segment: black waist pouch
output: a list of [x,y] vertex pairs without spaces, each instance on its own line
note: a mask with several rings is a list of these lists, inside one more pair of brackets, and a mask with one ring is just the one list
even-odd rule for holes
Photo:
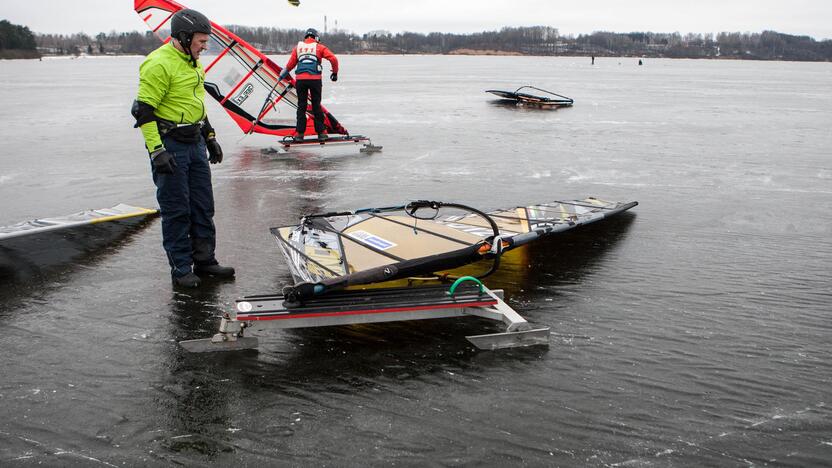
[[201,134],[201,124],[196,124],[181,126],[177,126],[177,124],[158,118],[157,123],[160,135],[163,137],[170,137],[179,142],[189,144],[196,143],[199,141]]

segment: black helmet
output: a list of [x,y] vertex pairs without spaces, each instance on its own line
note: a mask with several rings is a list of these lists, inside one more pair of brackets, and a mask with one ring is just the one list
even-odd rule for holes
[[190,9],[183,9],[176,12],[171,19],[171,37],[179,41],[185,51],[191,58],[191,64],[196,68],[196,60],[192,55],[190,50],[194,34],[199,33],[210,34],[212,29],[211,24],[207,17],[197,11]]
[[319,38],[317,30],[313,28],[308,28],[305,33],[304,38],[313,37],[318,42]]
[[192,37],[194,33],[201,33],[210,34],[212,29],[211,24],[207,17],[199,12],[191,9],[182,9],[175,13],[171,20],[171,36],[177,39],[183,34]]

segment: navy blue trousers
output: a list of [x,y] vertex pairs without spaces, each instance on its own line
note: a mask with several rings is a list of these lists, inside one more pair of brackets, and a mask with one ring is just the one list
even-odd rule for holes
[[153,181],[157,188],[156,195],[159,204],[162,222],[163,246],[168,258],[172,275],[179,277],[191,272],[194,264],[203,265],[217,264],[215,257],[216,233],[213,221],[214,211],[214,203],[211,179],[211,173],[204,140],[200,138],[199,142],[190,144],[182,143],[168,137],[163,140],[166,150],[174,156],[176,167],[173,174],[159,174],[153,171]]

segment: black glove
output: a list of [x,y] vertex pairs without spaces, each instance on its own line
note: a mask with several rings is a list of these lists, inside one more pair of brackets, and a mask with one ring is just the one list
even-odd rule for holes
[[223,158],[223,153],[221,148],[215,137],[211,137],[206,140],[206,145],[209,155],[209,162],[212,164],[217,164],[222,162]]
[[173,174],[176,166],[175,160],[173,156],[163,148],[161,148],[150,154],[153,168],[158,174]]
[[338,74],[336,72],[332,72],[330,76],[331,81],[336,82],[338,78]]

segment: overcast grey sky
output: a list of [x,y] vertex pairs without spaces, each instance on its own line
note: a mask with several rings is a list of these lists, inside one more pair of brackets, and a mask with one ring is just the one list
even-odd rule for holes
[[[723,31],[758,32],[769,29],[791,34],[809,35],[817,39],[832,39],[832,0],[700,0],[696,2],[665,0],[519,0],[502,1],[448,0],[301,0],[301,7],[292,7],[284,0],[179,0],[183,5],[202,11],[217,23],[290,28],[323,27],[326,14],[330,30],[334,26],[360,34],[373,30],[464,33],[498,29],[504,26],[546,25],[558,28],[562,34],[576,34],[602,30],[620,32],[642,31],[715,33]],[[145,26],[133,11],[133,0],[0,0],[0,18],[28,26],[35,32],[73,33],[82,31],[92,35],[98,32],[144,30]]]

